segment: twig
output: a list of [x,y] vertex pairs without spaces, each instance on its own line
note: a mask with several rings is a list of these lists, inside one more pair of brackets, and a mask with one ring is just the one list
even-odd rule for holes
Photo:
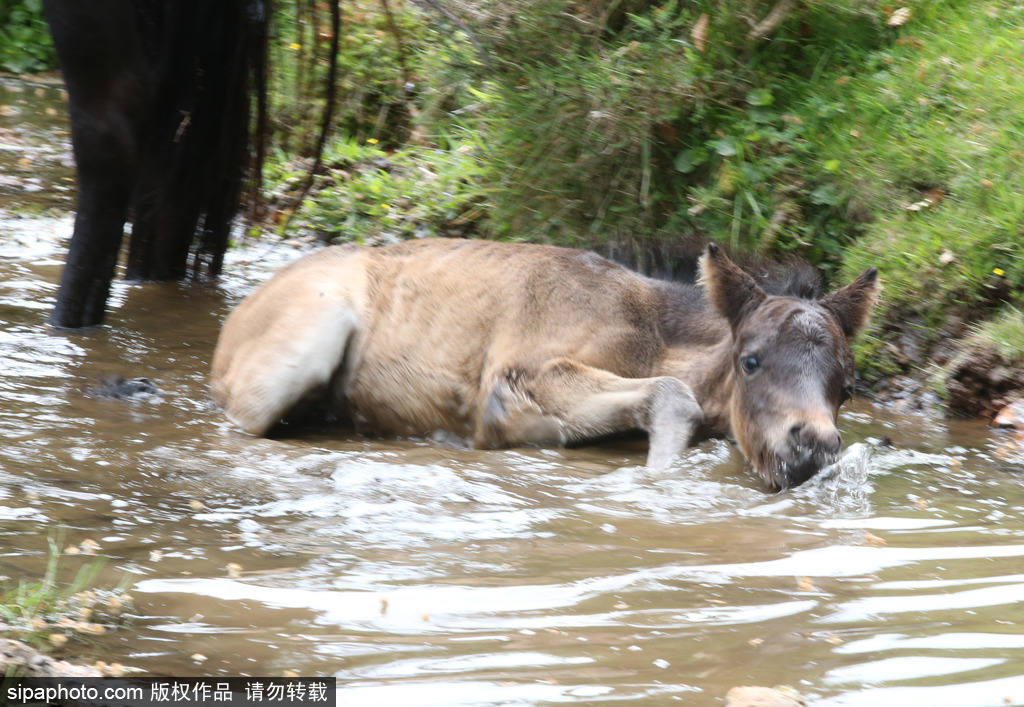
[[318,139],[313,161],[302,186],[293,201],[291,211],[283,227],[285,231],[313,184],[315,176],[321,165],[323,153],[332,120],[336,91],[336,80],[341,21],[340,0],[330,0],[332,32],[325,102]]
[[263,169],[266,159],[266,151],[270,133],[270,129],[267,92],[268,92],[269,50],[268,24],[273,8],[269,4],[264,6],[264,15],[255,20],[254,50],[251,56],[249,69],[255,89],[256,101],[256,121],[253,129],[254,159],[251,164],[250,205],[245,217],[250,227],[264,219],[266,205],[262,199]]
[[768,15],[751,30],[746,37],[747,41],[754,41],[766,38],[775,32],[796,4],[796,0],[778,0]]

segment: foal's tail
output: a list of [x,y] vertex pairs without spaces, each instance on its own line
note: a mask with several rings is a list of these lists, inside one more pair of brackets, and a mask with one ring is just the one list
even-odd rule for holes
[[[220,272],[233,218],[238,210],[247,166],[253,178],[257,195],[267,130],[266,106],[267,28],[270,15],[269,0],[182,0],[171,3],[135,3],[139,26],[151,64],[158,105],[152,107],[152,123],[141,150],[134,206],[133,229],[126,276],[131,279],[177,279],[205,268],[211,275]],[[250,102],[253,97],[256,107],[255,126],[250,131]]]

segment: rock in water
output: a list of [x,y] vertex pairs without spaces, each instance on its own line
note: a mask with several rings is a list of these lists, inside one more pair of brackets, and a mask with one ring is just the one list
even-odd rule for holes
[[752,686],[742,686],[730,689],[725,698],[725,707],[806,707],[804,700],[794,691],[788,688],[782,689]]

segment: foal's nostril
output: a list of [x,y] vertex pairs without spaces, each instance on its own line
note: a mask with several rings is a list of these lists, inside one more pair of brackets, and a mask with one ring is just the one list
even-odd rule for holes
[[803,433],[805,427],[804,423],[797,423],[790,428],[788,435],[790,445],[795,448],[798,448],[804,446]]
[[805,482],[825,466],[835,461],[841,448],[841,438],[839,432],[832,425],[798,422],[790,427],[787,434],[788,449],[780,457],[785,478],[781,485],[786,488],[795,487]]
[[793,425],[788,431],[788,441],[793,451],[799,453],[823,452],[829,454],[838,454],[841,448],[842,439],[838,430],[824,431],[807,426],[803,421]]

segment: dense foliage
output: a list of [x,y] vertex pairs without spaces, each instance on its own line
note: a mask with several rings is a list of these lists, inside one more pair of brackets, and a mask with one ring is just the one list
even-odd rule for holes
[[402,31],[394,33],[377,3],[346,3],[343,116],[334,155],[305,211],[307,223],[329,238],[375,239],[449,233],[594,245],[610,239],[668,239],[690,233],[775,255],[796,252],[844,280],[871,264],[881,269],[887,290],[874,330],[860,342],[861,365],[872,379],[925,363],[919,354],[941,338],[969,336],[971,322],[997,315],[1024,293],[1022,184],[1019,105],[1024,101],[1023,9],[1013,2],[827,0],[799,3],[768,0],[452,2],[442,16],[430,4],[390,3]]
[[[651,241],[694,235],[773,255],[796,252],[842,280],[871,265],[880,267],[886,287],[882,312],[860,346],[864,370],[873,378],[922,364],[901,342],[923,350],[942,337],[969,337],[973,321],[1018,319],[1024,284],[1024,154],[1020,145],[1024,96],[1024,7],[1008,0],[963,3],[956,0],[506,0],[344,0],[334,121],[322,164],[301,208],[296,209],[317,132],[331,34],[326,3],[277,2],[272,36],[274,140],[266,182],[273,223],[311,231],[325,240],[383,241],[425,235],[466,235],[598,245],[606,241]],[[16,0],[0,18],[0,59],[10,71],[47,65],[37,0]]]
[[56,58],[52,42],[42,14],[42,0],[4,0],[0,5],[0,70],[15,73],[31,72],[50,69],[56,65]]

